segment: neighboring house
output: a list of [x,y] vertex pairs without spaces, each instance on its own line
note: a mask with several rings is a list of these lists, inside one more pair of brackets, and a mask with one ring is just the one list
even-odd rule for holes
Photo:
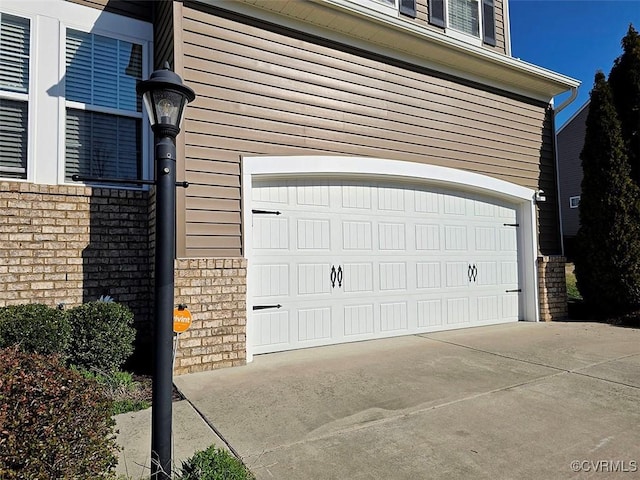
[[576,113],[563,124],[556,134],[556,143],[558,164],[560,207],[562,229],[565,255],[569,258],[573,258],[574,242],[580,225],[579,214],[579,205],[581,193],[581,184],[583,175],[580,155],[584,145],[586,130],[586,121],[589,110],[588,100]]
[[[28,2],[5,0],[0,7],[2,146],[0,156],[0,305],[33,301],[74,305],[107,294],[132,307],[142,325],[149,325],[155,200],[150,189],[109,185],[78,185],[69,180],[73,173],[110,178],[151,178],[152,138],[134,86],[167,60],[197,94],[177,139],[178,179],[190,182],[189,189],[177,189],[176,303],[187,303],[194,316],[193,326],[180,338],[176,374],[245,363],[259,353],[479,325],[559,318],[566,312],[553,143],[553,96],[577,88],[579,82],[511,57],[507,0],[459,0],[175,1],[149,2],[90,0]],[[544,190],[547,201],[535,202],[537,191]]]

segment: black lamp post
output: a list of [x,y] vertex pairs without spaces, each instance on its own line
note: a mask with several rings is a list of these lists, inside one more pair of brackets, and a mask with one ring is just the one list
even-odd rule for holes
[[186,104],[196,99],[194,91],[183,84],[180,76],[169,70],[169,64],[165,62],[165,70],[155,70],[148,80],[140,82],[135,90],[142,96],[155,138],[156,229],[155,234],[155,259],[154,350],[151,447],[152,480],[171,479],[172,401],[172,355],[174,292],[175,224],[176,202],[175,194],[176,182],[176,153],[175,138],[179,131]]

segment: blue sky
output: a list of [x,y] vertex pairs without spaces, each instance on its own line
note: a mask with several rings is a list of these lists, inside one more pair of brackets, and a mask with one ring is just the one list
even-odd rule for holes
[[[509,5],[510,10],[512,55],[523,60],[582,81],[577,99],[557,115],[556,125],[557,129],[589,99],[589,93],[593,85],[595,72],[600,68],[607,76],[615,60],[622,52],[620,44],[622,38],[627,32],[629,23],[633,24],[635,29],[640,31],[640,0],[510,0]],[[559,96],[554,103],[558,106],[566,96]]]

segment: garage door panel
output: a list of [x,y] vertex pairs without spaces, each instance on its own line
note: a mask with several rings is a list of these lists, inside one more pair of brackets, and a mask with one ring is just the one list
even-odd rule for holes
[[416,190],[414,193],[414,212],[422,214],[436,214],[442,212],[440,207],[442,195],[437,193],[428,191]]
[[366,263],[344,263],[343,284],[345,293],[350,293],[373,292],[373,275],[374,267],[372,262]]
[[499,301],[497,296],[493,295],[488,296],[481,296],[477,298],[477,320],[480,322],[497,321],[500,317],[498,309],[498,305]]
[[298,341],[302,342],[328,339],[332,337],[332,313],[330,308],[326,307],[319,307],[321,308],[301,309],[298,310]]
[[464,225],[444,225],[444,231],[445,235],[444,248],[445,251],[468,251],[467,227]]
[[389,332],[394,331],[407,330],[408,326],[408,321],[407,314],[408,310],[407,306],[407,302],[389,302],[389,303],[380,303],[380,328],[381,332]]
[[507,285],[518,286],[518,268],[517,263],[514,259],[514,261],[501,262],[500,266],[501,270],[501,281],[502,285]]
[[489,286],[494,287],[500,284],[498,280],[498,267],[497,262],[478,262],[475,264],[477,271],[476,284],[479,286]]
[[297,185],[295,188],[296,192],[296,202],[298,206],[312,206],[329,207],[329,186],[327,185],[310,184]]
[[253,294],[257,298],[267,297],[288,296],[290,292],[289,283],[290,281],[289,264],[268,264],[266,265],[257,265],[254,267],[255,275],[255,285]]
[[274,218],[266,217],[255,217],[253,227],[253,247],[257,250],[270,250],[274,249],[285,250],[289,250],[289,220],[286,218]]
[[370,186],[358,185],[341,185],[341,197],[342,201],[341,206],[346,209],[350,209],[371,210],[372,206],[372,194]]
[[447,324],[451,325],[454,324],[467,324],[470,322],[469,297],[462,297],[460,298],[449,298],[446,300],[447,310]]
[[324,250],[328,251],[330,247],[330,224],[329,220],[323,219],[297,219],[297,230],[296,245],[299,250]]
[[378,225],[378,230],[379,234],[378,239],[378,246],[380,250],[405,251],[407,247],[406,246],[405,231],[406,225],[403,223],[392,223],[380,222]]
[[352,336],[370,335],[374,333],[374,303],[366,303],[368,304],[350,305],[345,305],[343,310],[344,318],[344,332],[345,336]]
[[391,262],[387,263],[379,263],[379,280],[380,290],[383,291],[391,290],[396,291],[400,290],[405,291],[407,288],[407,265],[403,262]]
[[373,245],[372,230],[372,223],[364,221],[342,221],[343,243],[342,249],[347,250],[371,250]]
[[421,289],[436,289],[442,287],[441,278],[442,263],[438,262],[418,262],[416,265],[416,288]]
[[475,227],[475,247],[476,251],[495,252],[498,243],[496,238],[497,234],[496,228],[492,226],[484,226],[480,227]]
[[331,286],[330,282],[331,272],[331,265],[328,263],[306,263],[298,265],[297,292],[301,296],[308,295],[329,294]]
[[[260,353],[312,346],[518,320],[520,308],[519,294],[506,292],[518,289],[518,234],[516,208],[480,195],[387,182],[325,181],[315,179],[306,183],[295,180],[268,183],[264,192],[252,195],[252,207],[272,214],[254,214],[249,276],[251,297],[250,305],[282,306],[278,309],[252,312],[248,329],[254,353]],[[253,190],[263,190],[259,183]]]
[[[290,332],[289,311],[275,311],[259,313],[254,313],[253,317],[254,321],[252,325],[255,331],[254,346],[261,347],[263,346],[272,347],[280,345],[285,346],[290,345]],[[268,348],[264,351],[273,351],[273,348]]]
[[445,262],[445,282],[444,286],[449,288],[456,287],[468,287],[470,282],[469,275],[469,262],[463,261],[459,262]]
[[430,300],[421,300],[417,301],[417,326],[420,328],[424,328],[440,326],[443,324],[442,299],[432,299]]
[[384,211],[396,211],[405,212],[405,198],[406,190],[398,187],[379,187],[376,189],[378,197],[378,209]]

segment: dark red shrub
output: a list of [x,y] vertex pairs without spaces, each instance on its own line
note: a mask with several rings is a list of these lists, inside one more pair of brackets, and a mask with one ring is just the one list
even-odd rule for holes
[[110,414],[111,402],[103,393],[98,383],[66,368],[59,357],[25,353],[14,347],[0,349],[0,476],[3,480],[24,479],[91,479],[114,478],[114,469],[117,462],[114,428],[115,423]]

